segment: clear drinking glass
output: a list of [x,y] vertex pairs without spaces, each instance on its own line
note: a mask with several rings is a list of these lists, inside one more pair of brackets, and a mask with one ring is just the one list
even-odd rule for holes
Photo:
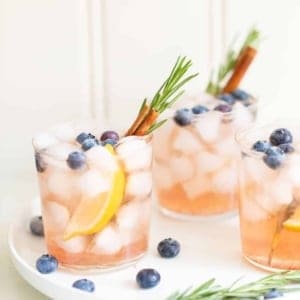
[[175,112],[171,112],[171,116],[167,123],[154,134],[154,181],[160,209],[166,214],[175,217],[187,219],[197,219],[234,214],[237,209],[239,195],[237,181],[237,162],[239,155],[239,148],[235,140],[235,133],[237,129],[247,127],[255,118],[257,105],[255,99],[251,97],[247,102],[238,101],[232,107],[232,112],[221,112],[213,109],[217,106],[225,102],[205,94],[199,97],[189,99],[184,106],[190,109],[196,105],[204,105],[210,110],[193,116],[192,123],[186,126],[179,126],[173,119]]
[[[134,136],[121,138],[116,147],[97,145],[86,151],[81,150],[81,146],[76,140],[76,136],[81,132],[88,132],[100,138],[101,130],[89,127],[82,128],[71,124],[65,124],[38,135],[33,140],[42,207],[46,243],[49,254],[55,256],[62,265],[73,268],[112,268],[135,261],[146,252],[148,245],[148,233],[150,217],[150,205],[152,185],[152,177],[151,173],[152,155],[151,136],[136,137]],[[70,153],[77,152],[82,153],[74,158],[70,160]]]
[[[240,225],[243,256],[251,263],[262,268],[269,270],[277,270],[300,269],[300,254],[299,250],[300,244],[300,125],[290,121],[281,121],[265,126],[255,126],[247,130],[237,133],[237,140],[241,146],[242,157],[239,180],[240,190]],[[271,157],[270,152],[279,150],[274,147],[266,153],[255,151],[252,147],[256,141],[269,141],[269,136],[277,128],[286,128],[292,133],[293,141],[287,149],[289,153],[281,154],[277,157]]]

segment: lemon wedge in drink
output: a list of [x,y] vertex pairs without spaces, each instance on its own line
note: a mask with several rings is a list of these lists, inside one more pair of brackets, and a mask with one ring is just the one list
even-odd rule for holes
[[283,227],[288,230],[293,231],[300,231],[300,207],[298,207],[295,211],[292,216],[283,223]]
[[[68,240],[79,235],[87,235],[96,233],[102,230],[110,221],[120,207],[124,195],[125,183],[125,173],[119,165],[111,176],[111,188],[107,191],[100,194],[93,198],[83,199],[75,210],[68,223],[64,235],[64,240]],[[105,147],[114,160],[115,159],[115,155],[111,148]]]

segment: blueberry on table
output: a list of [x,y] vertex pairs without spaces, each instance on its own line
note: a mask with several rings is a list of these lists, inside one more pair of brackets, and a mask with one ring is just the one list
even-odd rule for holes
[[217,105],[214,109],[215,111],[219,111],[225,113],[231,112],[232,110],[232,106],[225,104],[221,104]]
[[83,132],[81,133],[76,137],[76,141],[81,144],[85,141],[84,140],[88,139],[90,137],[88,133]]
[[117,142],[119,140],[119,136],[117,132],[113,131],[107,131],[103,132],[100,138],[100,141],[104,141],[108,139],[113,140]]
[[44,236],[44,229],[42,216],[35,216],[37,217],[33,217],[30,222],[30,230],[33,235],[40,236]]
[[209,110],[208,108],[202,105],[197,105],[192,108],[192,113],[198,115],[196,114],[201,114],[205,112],[208,112]]
[[180,251],[180,245],[178,241],[171,238],[168,238],[163,240],[158,244],[157,249],[161,257],[168,258],[172,258],[178,255]]
[[109,138],[105,140],[102,142],[103,147],[104,146],[107,144],[109,144],[113,146],[117,144],[117,141],[113,139],[109,139]]
[[79,169],[84,166],[86,161],[86,157],[84,153],[79,151],[75,151],[70,153],[67,159],[67,163],[70,168],[73,169]]
[[236,100],[234,96],[228,93],[226,93],[218,95],[218,99],[222,100],[227,103],[227,104],[232,105],[234,104]]
[[81,146],[82,146],[82,150],[86,151],[97,145],[97,141],[93,138],[88,138],[84,140]]
[[255,142],[252,147],[252,149],[258,152],[266,152],[270,147],[271,146],[269,142],[265,140],[260,140],[256,142]]
[[36,152],[35,155],[35,162],[36,170],[40,173],[44,172],[46,169],[46,164],[43,160],[42,155],[41,157],[40,153]]
[[264,295],[264,299],[272,299],[280,297],[284,296],[283,295],[283,293],[275,288],[270,289],[268,292],[267,291]]
[[154,269],[149,269],[143,269],[138,272],[136,276],[136,281],[139,287],[143,289],[146,289],[154,287],[160,282],[161,277],[159,273]]
[[90,292],[91,293],[95,291],[95,286],[94,282],[91,281],[87,279],[81,279],[76,281],[75,281],[72,286],[73,287],[81,290],[86,292]]
[[36,263],[36,267],[39,272],[43,274],[48,274],[53,272],[57,270],[58,266],[58,262],[56,258],[53,256],[48,254],[44,254],[46,255],[43,255],[38,259]]
[[281,150],[283,150],[284,153],[291,153],[295,151],[294,147],[290,144],[289,143],[287,144],[282,144],[278,146]]
[[240,89],[237,89],[232,92],[231,93],[231,94],[235,99],[245,101],[243,100],[248,100],[250,96],[248,93]]
[[185,126],[191,124],[192,120],[192,111],[190,109],[184,108],[183,109],[177,110],[174,117],[174,121],[180,126]]
[[277,146],[283,144],[285,144],[292,143],[293,139],[293,137],[291,133],[288,129],[284,128],[279,128],[272,132],[272,133],[270,136],[270,141],[272,145]]

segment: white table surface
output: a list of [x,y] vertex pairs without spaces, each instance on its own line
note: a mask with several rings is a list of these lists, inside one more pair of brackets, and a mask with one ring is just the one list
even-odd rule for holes
[[[26,203],[30,203],[31,199],[37,194],[37,188],[34,176],[21,176],[13,180],[8,178],[2,180],[2,184],[0,195],[0,280],[1,284],[0,295],[0,299],[11,300],[42,300],[47,298],[35,290],[22,279],[15,270],[9,256],[7,241],[7,232],[9,224],[13,220],[17,213]],[[202,253],[210,258],[211,267],[207,268],[207,262],[202,266],[202,270],[207,274],[202,274],[200,265],[199,267],[199,282],[216,276],[219,283],[228,283],[234,280],[241,275],[244,275],[251,280],[265,275],[265,273],[258,270],[246,263],[241,257],[238,240],[234,245],[227,246],[226,230],[231,230],[232,226],[226,227],[225,225],[223,234],[225,238],[221,239],[223,245],[221,245],[211,253]],[[239,265],[236,270],[230,270],[222,268],[222,259],[233,260],[235,265]],[[292,294],[280,299],[300,299],[300,294]],[[185,282],[195,283],[194,273],[191,278],[185,278]],[[190,226],[200,226],[199,223],[190,223]],[[202,247],[205,252],[210,250],[206,247]],[[193,237],[189,239],[201,239],[201,237]],[[212,230],[212,235],[216,234],[215,230]],[[178,286],[174,286],[174,290],[178,289]],[[237,275],[237,270],[242,272]],[[229,265],[227,261],[224,265]],[[236,235],[238,238],[238,231]]]

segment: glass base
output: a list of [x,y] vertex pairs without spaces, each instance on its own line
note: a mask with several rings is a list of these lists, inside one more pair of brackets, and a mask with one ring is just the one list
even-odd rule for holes
[[209,221],[216,221],[229,219],[235,216],[237,216],[239,210],[235,210],[227,212],[221,214],[203,215],[198,215],[186,214],[173,211],[165,208],[159,205],[159,209],[161,213],[169,217],[184,221],[198,221],[202,222]]
[[81,274],[95,274],[107,272],[115,271],[126,268],[132,265],[133,265],[143,257],[147,254],[144,252],[130,260],[127,260],[119,263],[108,265],[90,265],[86,266],[78,265],[74,265],[60,264],[61,268],[75,273],[79,272]]
[[261,264],[247,256],[244,255],[245,260],[254,266],[260,269],[270,272],[275,272],[273,273],[286,271],[289,269],[285,269],[277,268]]

